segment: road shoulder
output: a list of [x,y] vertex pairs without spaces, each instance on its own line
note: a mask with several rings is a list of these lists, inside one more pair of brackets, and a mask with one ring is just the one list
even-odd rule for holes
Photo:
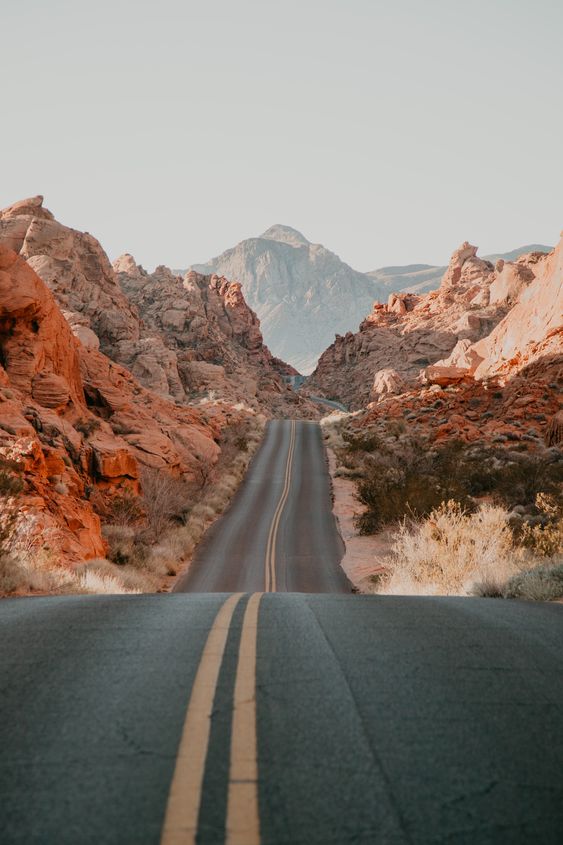
[[361,511],[361,506],[356,497],[356,482],[337,475],[337,461],[334,451],[327,446],[328,462],[333,498],[333,510],[338,530],[342,538],[345,548],[344,554],[340,564],[349,580],[359,592],[368,594],[377,592],[371,577],[382,571],[382,559],[391,551],[392,531],[388,530],[375,535],[363,536],[358,533],[355,526],[355,518]]

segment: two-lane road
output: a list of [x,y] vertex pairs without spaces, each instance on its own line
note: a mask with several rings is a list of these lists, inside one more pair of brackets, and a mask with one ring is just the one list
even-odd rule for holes
[[4,845],[356,845],[559,845],[563,828],[563,606],[480,599],[417,598],[269,593],[263,595],[211,594],[13,599],[0,604],[0,842]]
[[308,421],[276,420],[269,423],[262,443],[248,470],[247,475],[228,510],[208,533],[186,575],[179,579],[174,591],[185,592],[291,592],[332,593],[351,592],[351,586],[339,564],[343,554],[343,544],[334,520],[326,455],[319,425]]
[[314,423],[273,422],[230,509],[211,531],[181,586],[190,594],[131,596],[80,596],[15,599],[0,601],[0,845],[408,845],[559,845],[563,828],[563,606],[480,599],[352,596],[339,564],[342,548],[331,511],[330,488],[320,430]]

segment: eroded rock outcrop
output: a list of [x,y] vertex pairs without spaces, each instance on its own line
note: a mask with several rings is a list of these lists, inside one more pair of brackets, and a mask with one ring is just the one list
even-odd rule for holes
[[318,366],[310,380],[310,386],[340,400],[352,408],[362,407],[374,398],[373,386],[378,380],[378,372],[392,369],[405,385],[413,384],[418,378],[422,369],[435,362],[445,359],[460,342],[473,343],[487,335],[509,309],[508,302],[496,302],[490,306],[490,288],[496,276],[492,263],[477,258],[477,248],[465,242],[453,255],[438,290],[421,296],[414,294],[390,294],[387,304],[375,303],[371,313],[362,323],[358,332],[336,337],[335,341],[320,358]]
[[[149,275],[130,255],[123,255],[114,264],[121,288],[141,316],[145,330],[162,338],[170,355],[166,377],[173,395],[184,400],[195,400],[210,392],[230,402],[242,401],[255,408],[263,408],[274,414],[312,415],[314,411],[308,402],[293,392],[282,378],[291,371],[284,363],[276,360],[264,344],[258,318],[245,302],[240,284],[216,275],[204,276],[191,270],[182,279],[162,265]],[[117,357],[128,362],[132,372],[144,381],[161,371],[161,363],[155,361],[149,342],[145,354],[139,355],[139,344],[120,343]]]
[[128,254],[119,258],[113,267],[98,241],[93,236],[61,225],[43,205],[43,198],[39,196],[15,204],[0,212],[0,241],[20,254],[49,287],[76,336],[87,349],[99,349],[114,361],[126,367],[142,385],[164,397],[185,403],[212,390],[215,396],[233,403],[241,401],[267,412],[310,416],[315,414],[315,408],[290,390],[282,377],[283,369],[264,345],[258,320],[244,300],[240,285],[215,276],[204,277],[192,272],[183,280],[162,265],[149,275]]
[[436,382],[436,374],[441,370],[455,369],[464,376],[479,380],[496,377],[505,381],[524,368],[539,360],[544,360],[546,370],[563,357],[563,241],[548,255],[533,254],[525,257],[520,264],[499,266],[490,290],[501,301],[510,303],[510,309],[487,336],[464,348],[462,356],[457,346],[447,359],[428,369],[427,375],[429,382]]
[[[406,436],[415,436],[425,443],[455,440],[503,445],[508,449],[530,450],[561,446],[563,390],[563,241],[552,252],[524,255],[514,263],[499,261],[494,269],[487,263],[477,263],[475,248],[466,243],[455,252],[440,290],[421,298],[409,309],[402,309],[393,299],[393,317],[388,308],[377,304],[358,334],[338,340],[326,355],[315,377],[335,395],[333,370],[335,351],[341,355],[343,374],[337,384],[345,385],[352,380],[362,398],[367,396],[366,409],[351,424],[360,428],[391,423]],[[434,356],[441,342],[452,346],[450,354],[419,371],[410,357],[421,339]],[[369,369],[393,361],[394,370],[383,366],[373,374]],[[369,378],[373,379],[369,395],[366,389]],[[434,341],[439,328],[439,343]]]
[[52,293],[22,256],[0,244],[0,456],[15,461],[22,471],[25,484],[21,513],[33,517],[33,533],[62,564],[103,555],[105,548],[95,504],[121,490],[138,491],[139,469],[142,465],[165,469],[170,473],[188,478],[196,477],[217,460],[219,448],[216,442],[223,427],[242,413],[220,403],[207,408],[205,416],[195,408],[180,406],[143,388],[129,372],[92,346],[82,345],[61,313]]

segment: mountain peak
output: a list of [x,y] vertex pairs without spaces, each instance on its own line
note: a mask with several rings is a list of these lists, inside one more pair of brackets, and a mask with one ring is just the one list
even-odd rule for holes
[[289,226],[278,224],[274,224],[261,235],[260,237],[264,239],[273,240],[295,246],[308,245],[309,241],[297,230]]

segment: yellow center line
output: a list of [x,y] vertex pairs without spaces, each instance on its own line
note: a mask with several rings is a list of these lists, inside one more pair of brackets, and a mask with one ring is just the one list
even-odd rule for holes
[[270,529],[267,543],[265,563],[265,592],[275,592],[277,587],[276,570],[276,543],[278,530],[284,508],[289,495],[292,473],[292,465],[295,448],[296,434],[296,425],[294,419],[291,422],[291,433],[285,472],[284,487],[274,515]]
[[232,726],[230,768],[228,794],[226,829],[226,845],[260,845],[260,828],[258,798],[257,726],[256,717],[256,661],[258,616],[259,606],[262,594],[256,593],[250,597],[245,612],[242,628],[234,693],[234,705]]
[[233,594],[223,604],[216,617],[207,639],[200,661],[192,689],[170,789],[160,845],[195,845],[203,779],[209,741],[213,703],[228,634],[234,611],[243,594]]

